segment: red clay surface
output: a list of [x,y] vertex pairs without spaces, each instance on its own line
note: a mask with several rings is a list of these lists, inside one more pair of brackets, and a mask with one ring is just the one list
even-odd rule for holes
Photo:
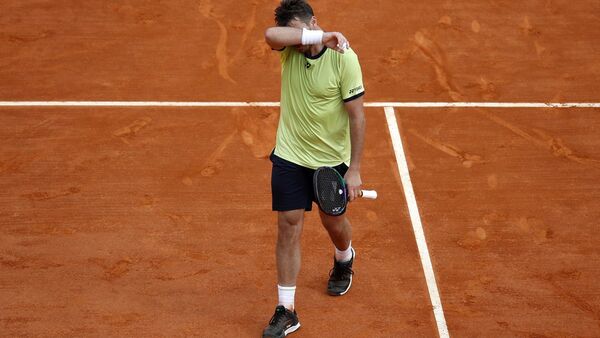
[[593,337],[599,334],[600,308],[600,287],[597,282],[599,274],[597,262],[600,258],[600,236],[596,230],[600,213],[600,139],[596,131],[600,128],[599,110],[514,110],[488,111],[464,110],[418,110],[399,112],[412,169],[411,173],[435,269],[450,332],[459,337],[489,336],[546,337]]
[[[72,110],[3,111],[0,117],[2,148],[2,239],[0,291],[3,330],[9,335],[107,335],[168,336],[189,335],[212,336],[258,336],[272,313],[276,300],[274,260],[275,216],[270,210],[270,163],[267,158],[274,135],[277,109],[233,110]],[[395,163],[389,138],[377,136],[386,126],[382,113],[371,115],[363,177],[380,193],[381,203],[358,202],[350,212],[354,225],[358,259],[355,285],[347,297],[331,298],[324,292],[332,258],[332,247],[314,215],[308,221],[304,236],[304,263],[299,285],[297,305],[300,311],[304,336],[364,336],[366,332],[385,335],[435,336],[435,330],[415,242],[405,210],[403,195],[392,170]]]
[[[273,146],[278,109],[87,109],[1,108],[0,119],[0,336],[258,336],[272,313],[276,300],[274,252],[275,216],[270,210],[269,161],[265,158]],[[599,237],[595,232],[600,214],[600,109],[541,110],[402,109],[397,114],[450,333],[454,337],[596,337],[600,334]],[[115,100],[278,101],[279,61],[263,42],[263,29],[272,23],[272,12],[278,1],[226,2],[202,1],[44,2],[30,0],[0,3],[0,100]],[[369,2],[313,1],[322,27],[345,32],[362,61],[368,101],[484,101],[599,102],[597,84],[600,79],[600,3],[593,1],[482,1],[467,4],[450,1],[386,1]],[[351,206],[357,256],[355,284],[347,296],[331,299],[324,291],[333,251],[313,212],[309,217],[303,239],[303,264],[296,301],[303,326],[297,337],[436,337],[437,331],[382,109],[368,109],[368,129],[362,180],[381,194],[377,202],[361,201]]]
[[[272,13],[278,1],[244,1],[179,0],[166,2],[143,0],[132,0],[117,2],[86,2],[71,0],[46,2],[23,0],[3,2],[0,6],[0,78],[0,92],[5,100],[73,99],[86,100],[145,100],[276,101],[279,97],[279,61],[264,43],[263,30],[274,22]],[[446,0],[416,1],[376,0],[369,2],[313,1],[317,17],[325,29],[343,31],[362,61],[368,101],[448,101],[454,99],[501,101],[597,101],[597,89],[600,76],[600,50],[597,43],[600,29],[600,2],[592,0],[533,0],[518,2],[511,0],[491,0],[466,3]]]

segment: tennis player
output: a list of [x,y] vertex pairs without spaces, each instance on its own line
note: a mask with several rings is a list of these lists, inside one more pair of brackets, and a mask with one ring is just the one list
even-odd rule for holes
[[[356,54],[350,47],[347,39],[340,32],[324,32],[319,25],[310,5],[305,0],[282,0],[275,12],[276,27],[268,28],[265,32],[265,40],[271,48],[279,52],[282,67],[281,84],[281,111],[276,140],[276,146],[270,157],[272,164],[272,206],[278,217],[278,234],[276,253],[279,303],[268,325],[264,330],[263,337],[283,337],[299,328],[300,324],[294,305],[296,284],[301,262],[300,240],[305,212],[311,210],[314,199],[312,180],[315,169],[322,166],[335,167],[346,180],[350,202],[359,195],[361,187],[360,164],[364,138],[365,122],[363,103],[364,89],[359,61]],[[352,233],[351,225],[346,216],[329,216],[320,211],[320,218],[334,245],[334,261],[327,287],[328,294],[336,296],[344,295],[351,288],[355,253],[351,245]]]

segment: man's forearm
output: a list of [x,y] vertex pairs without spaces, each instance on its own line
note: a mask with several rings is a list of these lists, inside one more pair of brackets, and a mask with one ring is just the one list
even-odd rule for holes
[[272,49],[279,50],[289,46],[304,45],[318,45],[322,44],[342,54],[349,46],[348,40],[340,32],[324,32],[320,30],[309,30],[292,27],[281,27],[277,26],[268,28],[265,32],[265,39],[267,43]]
[[273,48],[278,49],[289,46],[300,45],[302,42],[302,29],[290,27],[269,27],[265,32],[265,39],[268,44]]

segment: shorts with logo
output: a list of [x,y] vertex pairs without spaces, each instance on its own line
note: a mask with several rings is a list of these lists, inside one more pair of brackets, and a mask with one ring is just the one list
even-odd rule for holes
[[[275,211],[287,211],[301,209],[308,211],[312,211],[312,202],[315,201],[313,186],[313,175],[315,170],[298,165],[277,156],[273,152],[270,156],[272,167],[271,185],[272,191],[272,209]],[[334,167],[343,177],[348,169],[346,164],[342,163]]]

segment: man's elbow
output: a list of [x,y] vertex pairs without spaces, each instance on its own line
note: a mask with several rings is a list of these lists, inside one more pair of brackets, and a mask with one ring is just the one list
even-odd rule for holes
[[271,27],[266,29],[264,34],[265,40],[265,42],[271,46],[272,47],[277,44],[276,43],[275,40],[276,40],[276,36],[275,27]]
[[353,109],[347,109],[347,111],[349,118],[352,123],[364,124],[366,122],[366,118],[364,112],[364,110],[359,108],[355,108]]

